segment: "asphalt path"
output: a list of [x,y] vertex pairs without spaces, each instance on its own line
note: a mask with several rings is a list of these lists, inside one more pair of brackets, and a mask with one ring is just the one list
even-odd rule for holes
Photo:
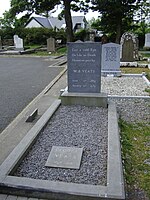
[[4,130],[9,123],[36,97],[62,70],[62,67],[48,67],[58,61],[56,60],[51,61],[43,57],[0,57],[0,134]]

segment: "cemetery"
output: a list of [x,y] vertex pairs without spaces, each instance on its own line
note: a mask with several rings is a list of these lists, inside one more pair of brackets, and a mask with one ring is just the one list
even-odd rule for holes
[[[59,99],[55,100],[28,132],[16,147],[5,160],[0,167],[0,190],[4,193],[14,194],[24,196],[26,193],[29,197],[59,199],[90,199],[125,199],[125,183],[122,163],[119,122],[120,118],[128,122],[135,122],[141,119],[148,123],[149,121],[149,93],[146,91],[150,88],[150,83],[145,73],[137,74],[126,74],[121,72],[120,61],[120,53],[124,57],[124,44],[119,45],[114,43],[103,44],[95,42],[85,42],[77,41],[68,43],[67,64],[66,72],[64,76],[66,81],[66,88],[61,88]],[[137,58],[133,43],[132,55],[126,55],[122,62],[135,62]],[[53,48],[48,47],[49,51],[54,51],[54,45],[49,45]],[[48,42],[54,44],[54,40],[50,38]],[[15,48],[23,48],[19,45]],[[128,36],[129,41],[132,39]]]
[[[5,0],[5,4],[1,3],[0,16],[0,110],[1,115],[0,120],[0,200],[102,200],[150,200],[150,93],[150,0],[117,1],[105,0],[98,1],[90,0],[34,1]],[[6,6],[4,13],[3,6]]]

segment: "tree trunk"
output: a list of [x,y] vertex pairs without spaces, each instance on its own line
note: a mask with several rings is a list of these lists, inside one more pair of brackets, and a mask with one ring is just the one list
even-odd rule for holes
[[118,44],[120,44],[121,32],[121,25],[120,22],[117,26],[116,35],[116,41],[114,41]]
[[67,42],[72,42],[73,40],[73,27],[72,23],[71,10],[71,6],[70,5],[72,0],[63,0],[64,4],[64,11],[66,26],[67,40]]

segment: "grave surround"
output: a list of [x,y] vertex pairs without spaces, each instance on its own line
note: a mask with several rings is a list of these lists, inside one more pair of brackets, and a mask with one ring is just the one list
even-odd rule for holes
[[30,197],[43,198],[48,198],[70,200],[70,199],[79,200],[90,200],[97,199],[101,200],[120,199],[125,199],[124,186],[122,167],[121,159],[120,144],[120,140],[118,128],[117,115],[115,104],[109,101],[108,112],[108,148],[107,171],[107,186],[97,185],[79,184],[62,182],[58,181],[38,180],[30,178],[18,177],[11,175],[21,161],[29,150],[38,135],[39,136],[40,132],[50,119],[53,114],[60,104],[61,102],[60,100],[56,100],[31,129],[27,134],[5,160],[0,167],[0,188],[2,193],[8,192],[7,194],[23,195],[25,194]]

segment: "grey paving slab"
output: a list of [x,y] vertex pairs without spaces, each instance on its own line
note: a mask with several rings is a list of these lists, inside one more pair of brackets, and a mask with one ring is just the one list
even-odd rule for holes
[[7,195],[4,194],[0,194],[0,200],[6,200],[7,196]]
[[17,196],[9,195],[8,195],[6,199],[7,200],[17,200]]
[[17,200],[28,200],[28,198],[26,197],[17,197]]
[[49,167],[64,168],[75,169],[79,169],[80,167],[81,160],[83,151],[83,148],[70,147],[54,146],[53,146],[51,150],[50,154],[45,165],[45,166]]

